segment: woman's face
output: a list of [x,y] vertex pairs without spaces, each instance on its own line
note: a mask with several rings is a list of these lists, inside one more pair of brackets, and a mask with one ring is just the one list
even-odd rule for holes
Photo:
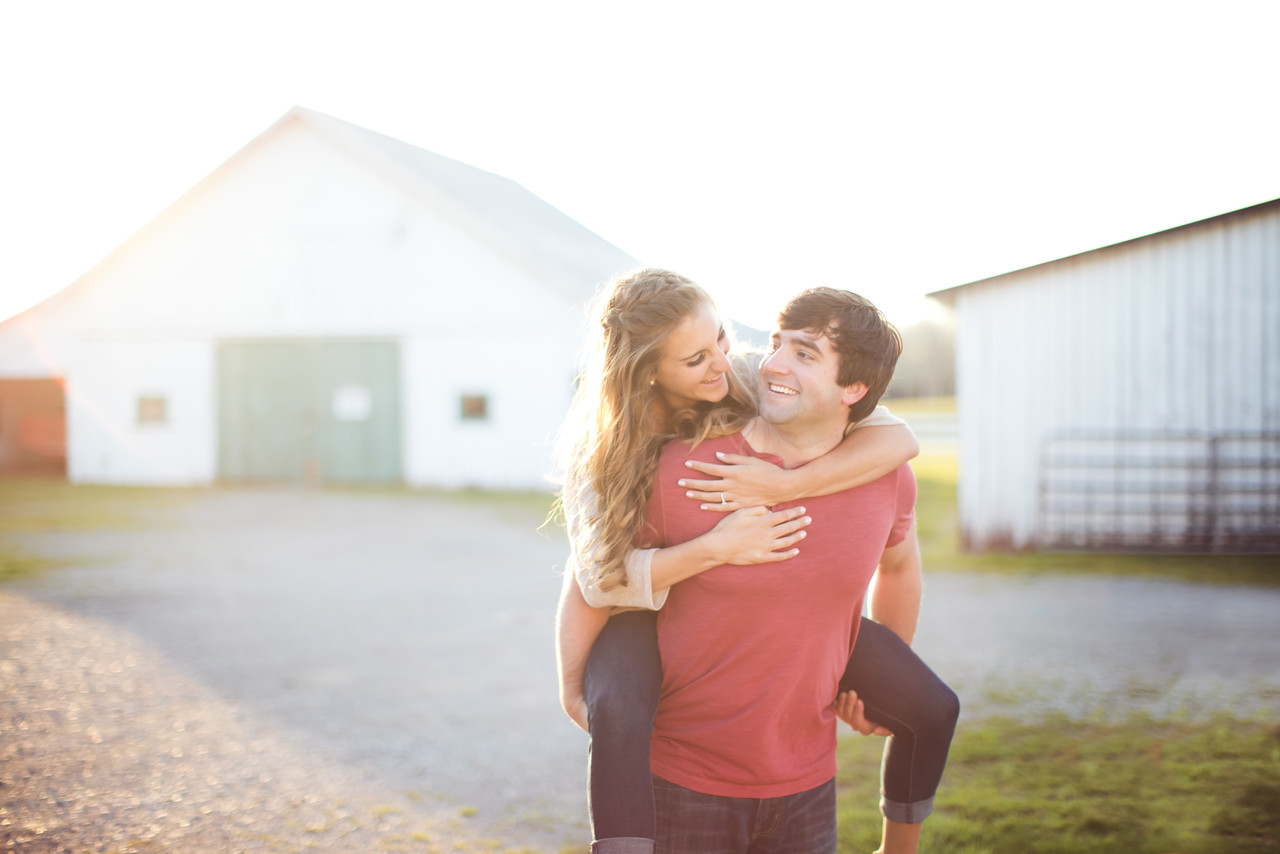
[[687,317],[668,335],[653,380],[664,402],[673,410],[684,408],[700,401],[717,402],[727,395],[729,387],[727,374],[730,368],[727,356],[729,342],[715,308],[708,302],[704,302]]

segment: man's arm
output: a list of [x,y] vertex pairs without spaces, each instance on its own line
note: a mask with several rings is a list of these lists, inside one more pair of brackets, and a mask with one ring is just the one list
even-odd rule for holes
[[608,620],[610,612],[608,608],[593,608],[586,603],[574,574],[566,570],[557,612],[556,627],[556,648],[562,706],[571,719],[586,732],[588,728],[587,712],[582,683],[586,664],[593,644]]
[[867,616],[893,630],[907,645],[912,642],[918,619],[923,586],[922,563],[914,520],[904,539],[895,545],[885,549],[869,588]]

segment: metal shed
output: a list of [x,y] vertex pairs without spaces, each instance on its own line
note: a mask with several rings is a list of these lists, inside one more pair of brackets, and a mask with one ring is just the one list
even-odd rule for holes
[[1228,551],[1280,551],[1280,203],[1279,199],[1186,225],[931,294],[955,308],[960,471],[958,497],[962,538],[970,549],[1006,548]]

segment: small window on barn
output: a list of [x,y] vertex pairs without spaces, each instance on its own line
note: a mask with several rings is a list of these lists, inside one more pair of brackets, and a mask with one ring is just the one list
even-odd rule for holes
[[462,395],[460,399],[460,418],[465,421],[481,421],[488,420],[488,400],[487,395]]
[[167,398],[163,396],[149,395],[151,396],[139,396],[137,404],[137,424],[142,425],[163,425],[168,423]]

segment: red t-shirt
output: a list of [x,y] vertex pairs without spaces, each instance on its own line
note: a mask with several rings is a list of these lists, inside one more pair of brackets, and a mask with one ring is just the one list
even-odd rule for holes
[[[831,707],[856,636],[866,589],[884,549],[902,541],[913,520],[917,484],[908,465],[860,488],[800,501],[812,518],[798,556],[782,562],[752,566],[721,565],[675,585],[657,621],[663,668],[663,689],[652,740],[651,771],[672,783],[708,794],[731,797],[780,797],[806,791],[830,780],[835,774],[836,715]],[[686,442],[670,442],[662,452],[648,509],[650,545],[681,544],[710,530],[724,515],[702,510],[676,482],[690,473],[683,463],[690,457],[715,462],[715,451],[755,456],[779,464],[779,458],[757,453],[737,434],[701,443],[691,454]]]

